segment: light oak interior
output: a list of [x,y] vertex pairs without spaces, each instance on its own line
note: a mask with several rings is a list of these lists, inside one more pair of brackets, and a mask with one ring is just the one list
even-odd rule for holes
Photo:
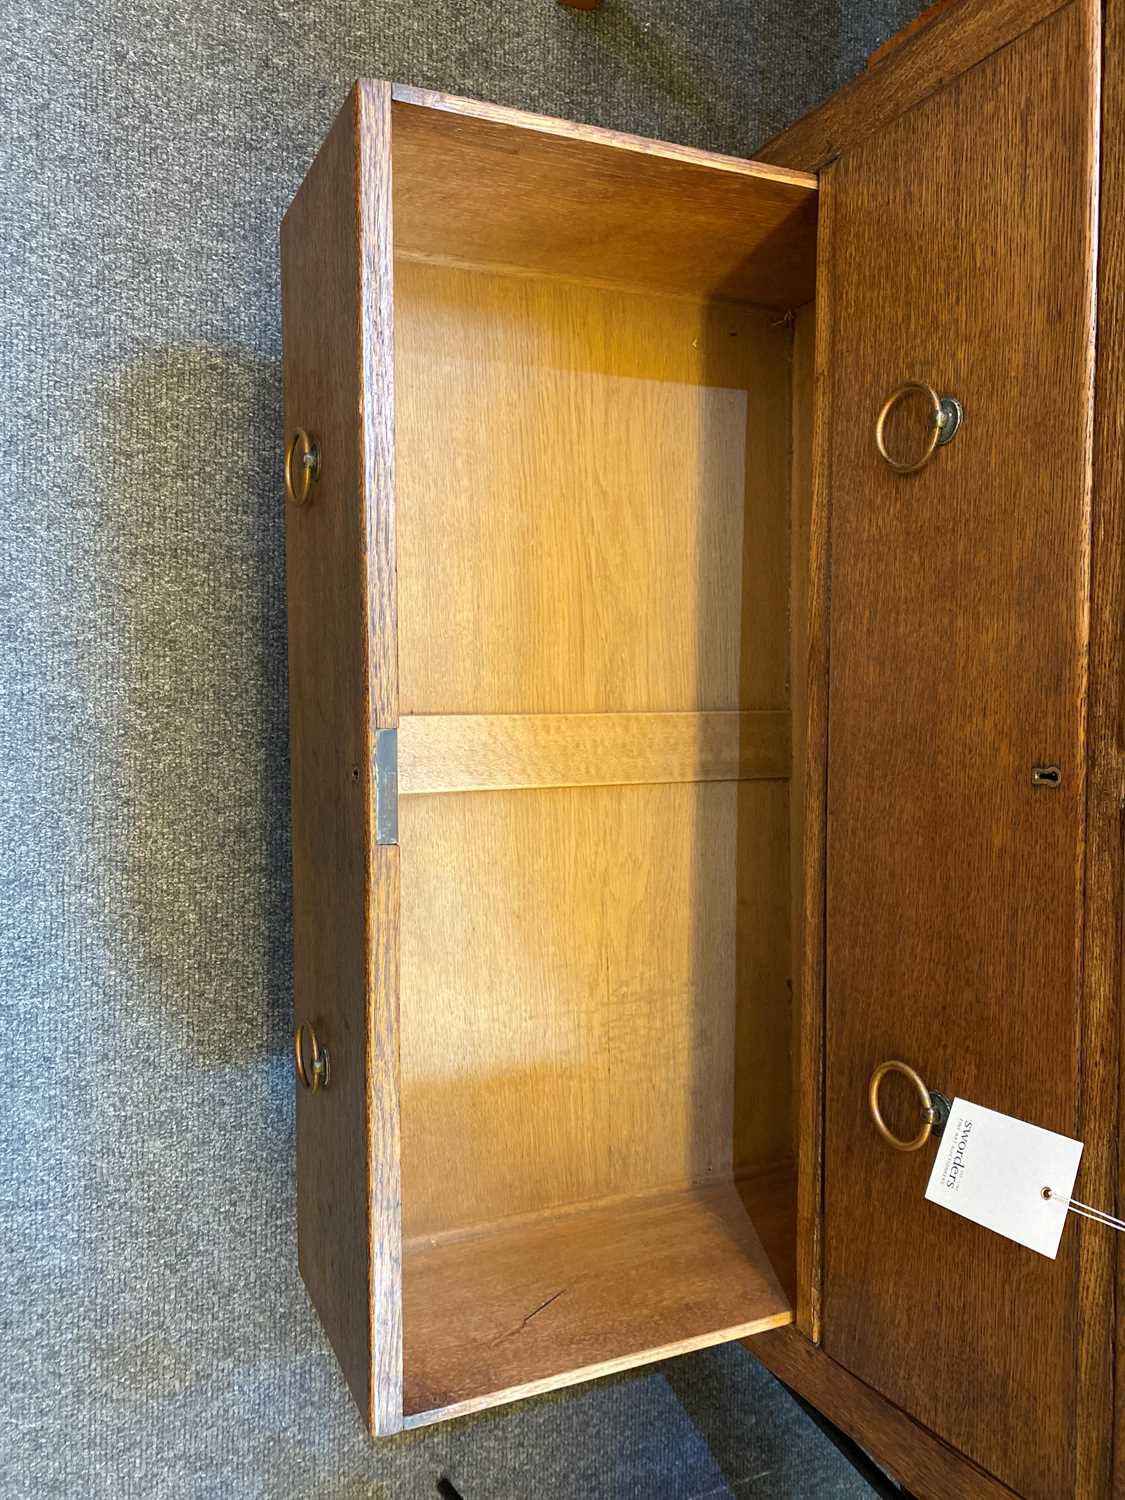
[[791,1321],[794,1292],[791,861],[800,841],[790,798],[793,630],[790,604],[804,598],[791,546],[793,463],[793,321],[759,285],[790,235],[793,294],[809,301],[813,188],[693,153],[690,163],[626,142],[560,139],[538,125],[473,118],[404,90],[393,107],[395,387],[399,676],[401,943],[400,1012],[404,1424],[411,1426]]
[[396,85],[392,89],[395,253],[538,275],[542,274],[736,300],[785,310],[813,299],[815,278],[816,179],[804,172],[736,159]]

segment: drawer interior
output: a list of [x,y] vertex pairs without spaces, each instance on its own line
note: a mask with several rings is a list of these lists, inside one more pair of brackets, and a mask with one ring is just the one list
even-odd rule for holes
[[747,173],[554,137],[398,100],[394,107],[394,374],[399,673],[400,1045],[403,1421],[410,1426],[791,1321],[794,1296],[793,855],[800,838],[800,798],[791,794],[794,655],[801,642],[800,482],[811,364],[811,301],[812,224],[809,194],[778,207],[773,185]]

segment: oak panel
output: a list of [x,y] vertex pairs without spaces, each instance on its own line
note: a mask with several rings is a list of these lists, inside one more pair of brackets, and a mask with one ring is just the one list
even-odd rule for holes
[[399,794],[547,787],[788,778],[790,761],[790,721],[786,711],[754,713],[606,714],[407,716],[399,723]]
[[765,162],[814,172],[861,143],[1059,10],[1069,0],[959,0],[907,37],[865,71],[831,95],[824,103],[758,149],[758,154]]
[[396,85],[393,104],[396,244],[400,253],[672,292],[711,295],[782,309],[810,300],[814,290],[816,179],[809,174],[745,161]]
[[395,265],[400,692],[402,714],[512,714],[777,709],[787,704],[789,326],[758,310],[399,262]]
[[[1077,1254],[1073,1229],[1053,1263],[923,1201],[932,1150],[902,1157],[882,1144],[867,1113],[866,1080],[887,1057],[912,1062],[931,1085],[1072,1136],[1081,1127],[1079,1052],[1086,757],[1085,725],[1089,578],[1094,93],[1083,16],[1065,9],[838,162],[833,191],[831,663],[828,813],[826,1228],[824,1347],[839,1362],[1029,1500],[1055,1500],[1075,1487]],[[898,477],[876,457],[870,428],[883,397],[903,379],[925,378],[965,402],[964,429],[919,475]],[[960,171],[918,177],[916,167],[936,137]],[[1044,761],[1063,767],[1062,786],[1045,794],[1031,784],[1031,766]],[[1032,399],[1051,443],[1027,443],[1024,415]],[[1034,1307],[1034,1339],[1010,1336]],[[934,1350],[957,1379],[934,1379]]]
[[402,1140],[404,1233],[429,1234],[584,1200],[698,1182],[791,1159],[788,957],[788,787],[783,781],[560,789],[405,797],[399,810],[402,857]]
[[[740,1188],[728,1182],[671,1194],[652,1195],[489,1227],[478,1233],[409,1243],[406,1248],[404,1290],[407,1369],[404,1426],[422,1425],[785,1324],[792,1322],[792,1310],[747,1211],[747,1202],[768,1220],[771,1205],[757,1202],[753,1184]],[[786,1191],[783,1180],[766,1181],[766,1194]],[[638,1277],[644,1282],[645,1296],[637,1296]]]
[[[1125,195],[1125,7],[1117,0],[1085,6],[1090,27],[1103,18],[1098,279],[1097,371],[1094,416],[1094,481],[1089,705],[1082,1114],[1082,1198],[1120,1216],[1125,1199],[1125,1155],[1119,1149],[1120,1122],[1125,1113],[1120,1064],[1121,1055],[1125,786],[1125,392]],[[1078,1228],[1081,1281],[1077,1468],[1079,1492],[1091,1496],[1125,1493],[1125,1325],[1119,1313],[1125,1298],[1125,1262],[1115,1237],[1084,1221]],[[1117,1368],[1115,1425],[1108,1435],[1104,1413],[1113,1393]]]
[[302,426],[314,434],[327,458],[309,505],[286,507],[293,880],[294,1018],[313,1023],[332,1060],[331,1087],[314,1096],[297,1089],[298,1244],[302,1274],[360,1408],[373,1429],[390,1432],[401,1424],[401,1383],[397,1115],[397,852],[374,846],[373,734],[396,717],[394,609],[393,467],[388,409],[391,398],[388,141],[389,89],[371,83],[354,90],[283,222],[281,251],[286,430]]
[[797,1324],[812,1339],[820,1338],[823,1259],[824,981],[825,928],[825,858],[828,724],[829,548],[829,417],[826,392],[830,375],[832,168],[823,173],[818,258],[820,288],[817,303],[798,314],[794,342],[790,631],[793,756],[790,839],[791,858],[794,1102],[798,1163],[798,1251]]

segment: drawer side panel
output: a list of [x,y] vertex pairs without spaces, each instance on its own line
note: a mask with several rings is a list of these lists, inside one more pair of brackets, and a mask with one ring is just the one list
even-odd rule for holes
[[398,1121],[398,849],[375,843],[375,733],[397,722],[397,642],[395,629],[388,85],[363,83],[354,90],[287,215],[282,230],[283,333],[286,436],[303,426],[321,449],[321,472],[305,505],[287,504],[295,1020],[311,1023],[329,1054],[329,1086],[314,1093],[297,1087],[298,1240],[302,1274],[360,1408],[374,1431],[391,1432],[401,1425],[401,1368]]

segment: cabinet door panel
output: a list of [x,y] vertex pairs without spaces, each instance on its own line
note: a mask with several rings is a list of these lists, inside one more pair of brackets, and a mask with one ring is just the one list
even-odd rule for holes
[[[836,170],[832,299],[831,615],[827,859],[827,1001],[824,1346],[832,1357],[1024,1496],[1054,1500],[1074,1490],[1077,1234],[1072,1223],[1053,1263],[923,1200],[935,1147],[901,1155],[880,1141],[867,1111],[867,1078],[882,1059],[902,1058],[935,1087],[1070,1135],[1078,1132],[1093,315],[1094,64],[1081,11],[1071,5],[843,158]],[[872,424],[884,396],[906,379],[921,379],[964,402],[964,428],[919,474],[898,476],[876,455]],[[888,1110],[913,1135],[908,1093],[887,1086]],[[1033,787],[1032,767],[1045,762],[1062,768],[1058,788]]]

